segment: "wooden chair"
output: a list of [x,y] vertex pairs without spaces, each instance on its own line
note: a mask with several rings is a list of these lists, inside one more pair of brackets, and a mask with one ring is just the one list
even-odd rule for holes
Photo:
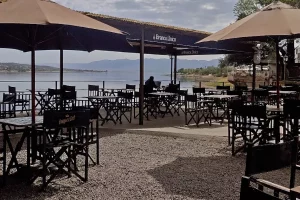
[[135,91],[136,87],[136,85],[134,85],[126,84],[126,89],[131,89]]
[[[266,105],[260,105],[253,104],[249,105],[243,105],[240,107],[238,112],[234,112],[236,118],[232,118],[232,129],[233,127],[232,134],[232,154],[234,155],[240,151],[246,148],[246,143],[263,144],[267,143],[271,140],[273,140],[276,135],[276,133],[271,125],[277,116],[271,116],[267,115],[266,109]],[[238,138],[243,138],[243,144],[238,148],[235,147],[235,140]]]
[[208,112],[208,108],[202,106],[202,105],[198,100],[197,96],[195,95],[186,95],[185,98],[185,125],[189,125],[192,122],[196,123],[196,124],[198,128],[200,121],[201,123],[202,118],[204,118],[204,124],[205,122],[209,123],[208,118],[209,113]]
[[[263,145],[253,146],[253,144],[248,144],[246,164],[245,176],[242,177],[240,199],[243,200],[262,199],[269,200],[283,200],[287,197],[291,197],[290,189],[263,179],[257,178],[254,175],[259,173],[272,171],[286,167],[291,165],[292,161],[292,157],[294,149],[293,146],[298,143],[298,137],[295,137],[294,141],[290,141],[278,144],[269,144]],[[293,181],[292,174],[291,176],[291,182]],[[268,190],[272,190],[272,193],[268,192]]]
[[[99,123],[99,117],[98,112],[99,112],[97,108],[92,108],[90,107],[86,104],[87,105],[77,106],[74,109],[73,107],[73,111],[88,111],[90,115],[89,117],[90,121],[89,128],[89,141],[87,141],[87,145],[91,145],[95,144],[96,146],[96,162],[89,153],[89,157],[91,161],[92,161],[94,165],[99,165],[100,161],[100,150]],[[85,136],[83,135],[78,135],[78,137],[74,140],[79,140],[80,143],[83,143],[85,139]],[[85,154],[84,149],[81,150],[83,151],[79,151],[78,154],[81,154],[83,157]]]
[[[288,199],[291,195],[291,192],[289,188],[284,187],[280,185],[274,184],[270,182],[261,180],[253,179],[249,177],[243,176],[241,182],[240,200],[284,200]],[[266,189],[273,191],[271,192],[267,192]],[[297,200],[294,198],[290,200]],[[279,194],[283,194],[284,195],[279,195]]]
[[[44,190],[54,179],[60,173],[66,174],[70,178],[71,173],[77,176],[81,180],[85,182],[88,180],[88,163],[89,155],[88,146],[89,136],[90,136],[88,127],[90,123],[90,114],[88,110],[83,111],[45,111],[44,116],[43,128],[40,131],[41,135],[38,147],[42,164],[42,169],[29,181],[32,183],[41,176],[42,178],[42,190]],[[79,174],[76,168],[76,158],[82,151],[84,148],[84,175]],[[78,139],[80,134],[85,138]],[[52,169],[51,165],[56,166]],[[72,162],[74,167],[70,166]]]
[[100,96],[100,89],[98,85],[88,85],[88,96]]
[[47,97],[44,104],[44,109],[43,107],[40,109],[49,110],[58,110],[59,108],[60,100],[61,90],[59,89],[51,89],[49,88],[47,93]]
[[235,141],[239,139],[242,139],[242,136],[236,134],[236,132],[235,132],[237,128],[234,126],[241,125],[241,108],[243,104],[243,101],[240,99],[233,99],[235,100],[228,101],[227,109],[228,115],[227,113],[228,127],[228,145],[232,145],[232,155],[235,155]]
[[258,103],[262,103],[267,104],[269,103],[269,93],[267,89],[254,89],[252,92],[253,97],[254,95],[254,101]]
[[[6,159],[5,161],[6,157],[5,159],[4,155],[3,151],[4,153],[4,148],[2,148],[4,147],[0,148],[0,161],[1,165],[0,166],[2,167],[0,167],[2,174],[3,179],[2,180],[0,183],[0,186],[5,186],[6,182],[5,178],[4,180],[4,176],[5,170],[4,169],[6,166]],[[0,132],[2,138],[0,139],[4,140],[3,135],[3,134],[4,133]],[[1,143],[3,143],[2,140]]]
[[7,94],[3,93],[3,100],[4,101],[0,102],[0,118],[15,117],[16,117],[16,113],[15,104],[16,95],[12,94]]
[[178,99],[177,104],[178,105],[174,106],[175,113],[179,114],[177,115],[180,116],[180,112],[181,110],[184,114],[185,110],[185,99],[188,94],[188,90],[179,90],[178,93]]
[[234,90],[237,91],[248,91],[248,86],[235,86]]
[[[118,119],[120,123],[121,124],[122,124],[122,120],[123,116],[130,124],[132,120],[133,102],[133,92],[120,92],[119,90],[118,95],[119,98],[120,96],[118,103],[117,108],[118,106]],[[127,113],[129,113],[129,117],[128,118]]]
[[[17,92],[15,87],[8,86],[8,90],[9,94],[15,95],[16,97],[15,101],[16,111],[17,111],[21,111],[21,113],[26,112],[27,116],[29,116],[29,110],[30,112],[29,106],[30,98],[30,94],[25,94],[21,92]],[[21,107],[21,109],[19,110],[18,109],[18,107]]]
[[193,87],[192,89],[193,95],[198,95],[196,96],[200,99],[202,99],[205,94],[206,90],[205,92],[205,88],[197,88]]

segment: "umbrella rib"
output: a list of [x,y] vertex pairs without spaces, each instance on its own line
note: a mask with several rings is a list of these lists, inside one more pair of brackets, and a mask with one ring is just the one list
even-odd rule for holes
[[[57,38],[55,36],[54,37],[45,39],[35,44],[38,45],[39,45],[43,43],[53,39],[53,38]],[[48,37],[48,36],[47,35],[47,37]]]
[[65,27],[65,25],[60,26],[57,30],[56,30],[51,33],[45,37],[45,39],[49,37],[57,32]]
[[36,41],[35,43],[37,34],[38,25],[36,25],[35,28],[36,29],[32,31],[34,31],[33,41],[33,45],[36,46]]
[[87,52],[91,52],[92,51],[88,50],[88,48],[87,48],[78,40],[77,39],[72,33],[68,33],[77,41],[77,43],[83,47]]
[[51,33],[45,37],[43,38],[45,39],[40,41],[36,44],[41,44],[54,38],[55,38],[55,36],[53,37],[49,37],[53,35],[64,27],[63,25],[62,27],[60,27],[56,30]]
[[29,43],[15,36],[13,36],[13,35],[6,32],[3,32],[10,37],[11,37],[26,44],[29,46],[31,46]]

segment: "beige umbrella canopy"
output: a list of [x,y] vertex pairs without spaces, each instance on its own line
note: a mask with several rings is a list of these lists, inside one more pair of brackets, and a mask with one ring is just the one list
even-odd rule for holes
[[103,50],[117,50],[116,46],[123,42],[123,46],[129,45],[124,34],[119,30],[113,27],[75,11],[48,0],[8,0],[8,1],[0,4],[0,26],[1,24],[0,36],[2,39],[0,42],[0,48],[11,48],[26,51],[31,51],[34,45],[35,50],[53,50],[62,48],[66,50],[80,50],[84,51]]
[[32,96],[32,120],[34,123],[35,117],[35,50],[61,50],[61,64],[62,62],[62,50],[72,50],[87,51],[89,52],[95,50],[115,50],[126,47],[130,47],[126,39],[126,36],[119,30],[115,28],[79,13],[49,0],[9,0],[0,4],[0,48],[9,48],[32,52],[31,88]]
[[276,44],[277,70],[277,105],[279,108],[279,53],[278,42],[283,39],[293,38],[299,36],[300,36],[300,10],[279,1],[276,1],[265,7],[259,11],[253,14],[238,21],[198,42],[196,43],[203,45],[208,45],[212,43],[232,42],[239,41],[266,41],[273,40]]
[[42,25],[57,24],[65,25],[65,24],[74,26],[87,28],[110,32],[114,33],[123,34],[120,30],[103,23],[72,10],[68,8],[62,6],[54,2],[47,0],[10,0],[0,5],[0,23],[25,24],[38,24]]
[[259,11],[244,18],[215,33],[197,42],[198,43],[215,42],[229,40],[240,40],[247,41],[245,40],[258,41],[265,41],[271,38],[276,40],[281,39],[285,39],[290,37],[300,35],[300,28],[299,24],[300,20],[300,10],[288,5],[281,2],[277,1],[265,7]]

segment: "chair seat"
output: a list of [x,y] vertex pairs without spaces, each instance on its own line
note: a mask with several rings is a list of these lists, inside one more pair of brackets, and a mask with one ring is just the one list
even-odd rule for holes
[[73,143],[71,141],[65,140],[66,141],[61,141],[57,143],[53,143],[51,142],[46,144],[46,148],[61,147],[67,147],[72,145]]
[[284,193],[289,194],[290,190],[290,189],[285,187],[271,182],[263,179],[257,179],[256,182],[262,185],[272,189],[277,189]]
[[267,119],[274,119],[279,117],[275,115],[267,115]]

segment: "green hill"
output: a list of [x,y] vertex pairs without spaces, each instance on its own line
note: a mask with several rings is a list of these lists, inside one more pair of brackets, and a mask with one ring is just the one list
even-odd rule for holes
[[[0,63],[0,72],[31,72],[31,65],[27,64],[13,63]],[[36,72],[59,72],[59,68],[55,67],[48,66],[42,65],[36,65]],[[100,72],[102,71],[92,70],[88,70],[72,69],[64,68],[64,71],[67,72]]]

